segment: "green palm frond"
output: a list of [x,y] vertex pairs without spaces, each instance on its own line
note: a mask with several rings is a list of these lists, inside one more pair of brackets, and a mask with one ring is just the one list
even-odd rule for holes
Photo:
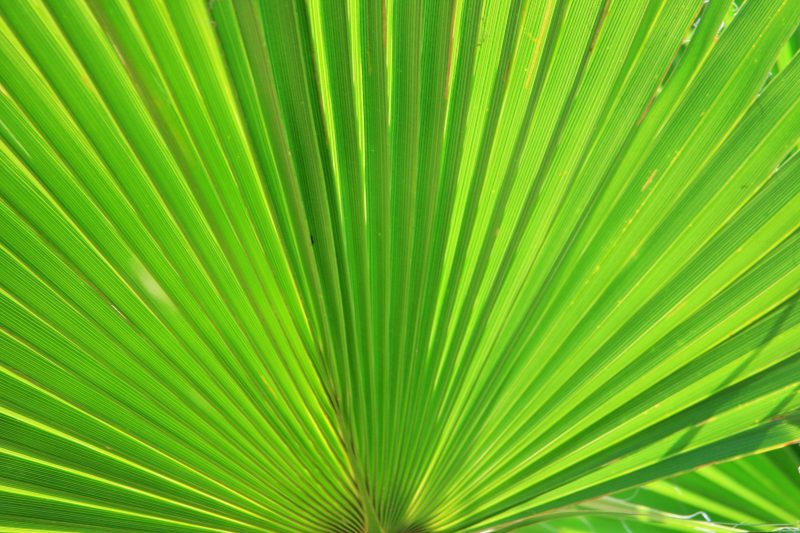
[[789,0],[459,0],[0,0],[0,527],[16,531],[480,531],[567,509],[590,500],[732,458],[800,441],[800,62],[800,2]]
[[658,481],[630,491],[578,505],[558,513],[568,517],[551,520],[533,519],[537,523],[529,525],[515,524],[514,529],[524,533],[624,531],[628,533],[698,531],[756,532],[761,531],[796,531],[800,526],[800,510],[796,504],[800,499],[800,476],[797,476],[800,458],[797,447],[788,447],[783,449],[741,459],[720,465],[706,467],[670,480]]

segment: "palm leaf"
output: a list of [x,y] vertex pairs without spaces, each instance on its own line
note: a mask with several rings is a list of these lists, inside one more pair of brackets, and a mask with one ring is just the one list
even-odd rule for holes
[[578,505],[554,514],[568,517],[542,521],[542,516],[532,519],[537,523],[526,526],[520,523],[509,526],[519,531],[540,533],[556,531],[592,532],[601,531],[652,532],[685,531],[791,531],[800,526],[800,516],[796,503],[800,498],[800,478],[796,475],[800,458],[796,446],[748,457],[720,465],[706,467],[670,480],[658,481],[634,490]]
[[0,4],[0,209],[1,245],[0,523],[11,530],[154,531],[477,531],[541,515],[712,463],[799,441],[800,369],[800,219],[800,62],[795,60],[800,3],[787,0],[749,0],[739,7],[723,0],[392,1],[2,0]]

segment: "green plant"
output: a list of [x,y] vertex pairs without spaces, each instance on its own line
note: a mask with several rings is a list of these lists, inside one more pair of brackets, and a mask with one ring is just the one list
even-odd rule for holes
[[800,219],[800,61],[796,61],[800,1],[749,0],[738,6],[722,0],[402,0],[0,0],[0,290],[0,525],[13,530],[150,531],[480,531],[547,517],[596,498],[703,466],[799,441],[800,367]]
[[526,533],[624,531],[632,533],[690,531],[726,531],[731,532],[794,531],[800,526],[800,510],[796,504],[800,499],[800,478],[797,473],[800,456],[798,448],[794,446],[713,466],[709,466],[670,480],[659,481],[610,497],[606,497],[577,505],[561,511],[563,518],[542,521],[535,517],[531,519],[532,525],[514,524],[514,529]]

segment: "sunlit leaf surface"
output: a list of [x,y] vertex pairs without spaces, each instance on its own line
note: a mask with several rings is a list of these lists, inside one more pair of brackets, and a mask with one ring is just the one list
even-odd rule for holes
[[716,462],[800,441],[800,60],[800,1],[790,0],[327,0],[0,0],[0,530],[370,532],[482,531],[502,527]]

